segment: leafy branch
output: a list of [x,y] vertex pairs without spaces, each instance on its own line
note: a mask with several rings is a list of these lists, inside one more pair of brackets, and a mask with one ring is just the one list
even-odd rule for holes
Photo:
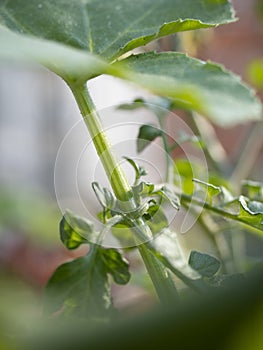
[[[110,231],[120,229],[122,237],[125,229],[133,246],[138,248],[160,300],[165,303],[172,299],[178,300],[180,294],[172,275],[178,276],[188,287],[199,292],[211,287],[212,281],[220,269],[220,263],[215,257],[195,251],[191,252],[189,262],[184,256],[174,232],[169,229],[169,224],[162,203],[168,204],[175,210],[179,210],[181,203],[191,203],[226,218],[240,222],[262,230],[263,214],[263,200],[242,194],[238,197],[229,197],[226,190],[222,187],[196,180],[194,184],[205,188],[209,201],[202,200],[193,193],[185,193],[174,188],[173,184],[157,186],[140,180],[145,174],[144,170],[131,159],[125,158],[135,169],[135,180],[132,187],[112,149],[86,85],[86,81],[103,74],[108,74],[134,83],[159,96],[163,96],[169,108],[178,108],[189,111],[197,111],[216,124],[223,126],[231,126],[237,123],[261,118],[262,107],[253,90],[241,82],[240,78],[219,65],[199,60],[177,52],[130,54],[130,51],[161,37],[183,31],[211,27],[235,21],[234,12],[230,1],[192,0],[171,0],[109,1],[95,0],[91,1],[47,0],[40,4],[38,0],[33,0],[22,5],[20,1],[11,0],[0,3],[0,60],[8,61],[37,62],[54,72],[66,82],[72,92],[91,137],[112,189],[102,188],[96,181],[91,185],[102,208],[101,219],[104,226],[101,231],[96,231],[92,222],[74,215],[69,211],[65,213],[60,224],[60,236],[63,243],[68,249],[75,249],[84,244],[89,244],[89,251],[87,255],[62,265],[55,271],[46,288],[46,309],[49,314],[59,310],[64,315],[103,321],[114,314],[110,289],[111,280],[120,285],[128,283],[130,276],[128,263],[118,249],[102,247],[103,237]],[[167,157],[167,181],[171,167],[168,155],[178,144],[169,145],[164,129],[162,113],[157,115],[161,129],[146,124],[140,129],[137,145],[139,153],[158,137],[162,138]],[[255,189],[255,184],[250,183],[246,188],[250,195]]]

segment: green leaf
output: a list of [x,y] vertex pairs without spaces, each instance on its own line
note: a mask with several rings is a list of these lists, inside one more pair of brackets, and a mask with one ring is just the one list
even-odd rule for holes
[[243,180],[241,184],[241,194],[247,197],[251,200],[253,200],[263,202],[263,183],[249,180]]
[[[95,55],[85,51],[50,41],[13,33],[0,25],[0,43],[1,47],[0,58],[8,61],[13,60],[33,61],[42,64],[69,82],[75,82],[82,83],[91,78],[104,73],[109,74],[133,81],[155,93],[170,98],[183,108],[194,109],[208,116],[215,122],[224,126],[230,125],[250,119],[260,118],[261,112],[261,106],[251,90],[241,84],[239,78],[233,74],[224,70],[221,66],[196,60],[179,53],[166,53],[158,54],[152,53],[141,55],[132,56],[117,64],[111,65]],[[0,8],[0,24],[1,22],[1,6]]]
[[[118,106],[117,109],[122,110],[135,111],[135,110],[144,108],[154,113],[159,120],[166,116],[172,109],[176,108],[170,99],[165,98],[156,96],[145,99],[137,98],[133,102],[129,103],[125,103]],[[179,139],[170,146],[170,152],[176,148],[181,144],[185,142],[190,142],[196,146],[200,148],[205,148],[205,143],[199,136],[186,134],[183,130],[179,130]]]
[[172,206],[174,208],[177,210],[179,210],[180,206],[180,201],[179,197],[175,194],[173,190],[166,186],[162,186],[159,190],[155,191],[152,193],[153,195],[157,194],[169,201],[169,202]]
[[113,279],[117,284],[124,285],[128,283],[130,279],[131,276],[129,270],[129,265],[126,259],[124,259],[122,255],[115,249],[111,248],[109,249],[105,249],[101,250],[101,256],[104,262],[105,266],[105,268],[109,274],[113,277]]
[[230,192],[223,186],[216,186],[210,183],[205,182],[194,178],[193,182],[197,184],[201,187],[204,187],[207,191],[207,197],[208,201],[211,205],[213,204],[217,204],[220,206],[225,204],[233,200],[234,198]]
[[204,277],[211,277],[216,274],[216,273],[219,269],[221,264],[219,260],[207,254],[204,254],[196,251],[192,251],[189,258],[189,265],[196,271],[201,275]]
[[216,196],[222,192],[221,188],[212,184],[208,183],[205,182],[198,179],[193,178],[193,182],[194,182],[202,186],[204,186],[206,187],[209,199],[210,200],[212,200],[213,197]]
[[169,225],[167,218],[161,207],[158,205],[154,204],[154,205],[149,206],[147,213],[143,215],[143,217],[150,228],[153,235],[158,234],[165,228],[167,228]]
[[95,182],[93,182],[92,185],[92,187],[99,202],[103,208],[108,209],[112,209],[115,205],[115,199],[113,195],[107,188],[103,188],[99,183]]
[[45,311],[48,313],[53,313],[70,304],[70,310],[67,309],[67,313],[87,318],[91,318],[99,316],[105,316],[106,312],[112,310],[112,303],[110,295],[110,285],[107,272],[105,268],[104,262],[101,258],[100,250],[98,246],[91,246],[91,250],[87,256],[66,263],[58,267],[47,284],[45,298]]
[[141,204],[141,198],[149,196],[151,196],[154,190],[154,184],[153,184],[149,182],[140,182],[139,184],[132,187],[133,192],[134,196],[135,199],[138,204]]
[[239,198],[240,207],[240,211],[238,215],[238,219],[244,223],[248,224],[259,229],[263,231],[263,204],[262,202],[252,201],[247,200],[245,197],[241,196]]
[[263,231],[263,203],[256,201],[249,201],[249,199],[243,196],[239,196],[238,198],[235,198],[228,202],[224,202],[220,205],[212,205],[208,203],[193,197],[181,193],[181,201],[186,202],[191,202],[196,205],[201,207],[223,217],[248,225],[261,231]]
[[62,311],[70,315],[91,319],[100,317],[104,318],[110,316],[113,310],[110,288],[109,275],[112,275],[116,283],[124,284],[128,282],[130,277],[128,270],[128,265],[126,261],[122,259],[121,254],[113,249],[109,250],[96,245],[91,245],[90,251],[87,256],[66,263],[58,267],[49,281],[46,287],[45,300],[45,312],[50,313],[58,311],[63,307]]
[[118,106],[118,109],[124,110],[135,111],[135,110],[143,108],[152,112],[156,115],[159,120],[164,118],[167,114],[173,108],[173,104],[172,101],[166,98],[161,97],[157,96],[152,96],[146,99],[138,98],[133,101],[134,102],[122,104]]
[[161,96],[165,96],[176,101],[177,105],[183,108],[196,110],[208,117],[214,122],[222,126],[229,126],[252,119],[260,119],[262,110],[260,101],[256,98],[255,93],[240,81],[240,77],[226,70],[222,66],[209,62],[205,62],[186,56],[185,54],[172,52],[166,52],[162,53],[148,53],[131,56],[124,60],[125,65],[119,73],[121,77],[135,82],[145,88]]
[[77,80],[83,82],[97,75],[105,73],[110,73],[111,69],[112,69],[110,65],[94,55],[79,49],[71,48],[65,45],[42,39],[38,39],[15,33],[1,26],[0,23],[0,44],[1,48],[0,53],[0,59],[8,62],[9,63],[13,61],[18,62],[36,62],[46,67],[66,80],[71,81]]
[[136,109],[144,108],[146,105],[146,103],[144,99],[140,98],[135,98],[133,102],[129,103],[125,103],[121,104],[118,106],[117,107],[118,110],[125,110],[129,111],[138,110]]
[[123,247],[128,248],[132,248],[136,246],[136,240],[135,242],[134,232],[133,232],[131,227],[126,222],[122,221],[112,227],[111,231],[114,237],[120,242],[122,248]]
[[61,240],[67,249],[76,249],[82,244],[93,242],[97,242],[98,234],[95,230],[92,222],[88,220],[72,214],[69,210],[64,214],[60,224],[60,236]]
[[163,131],[157,128],[152,125],[142,125],[139,130],[139,133],[137,139],[137,152],[139,153],[143,151],[148,145],[158,137],[162,136],[163,132]]
[[196,174],[196,168],[197,168],[199,174],[199,168],[196,167],[193,163],[186,159],[179,159],[175,161],[174,166],[174,184],[180,188],[182,188],[182,190],[185,194],[192,195],[194,188],[193,180],[194,174],[194,170]]
[[0,9],[0,23],[19,33],[62,43],[81,50],[97,54],[110,59],[117,57],[132,49],[143,45],[157,38],[180,31],[190,30],[209,27],[234,21],[234,15],[230,3],[226,0],[217,1],[211,0],[184,0],[184,3],[180,0],[160,0],[156,1],[150,0],[137,0],[129,1],[113,0],[109,1],[101,0],[59,0],[55,1],[49,0],[42,1],[34,0],[25,2],[21,0],[9,0],[1,2]]
[[128,157],[124,157],[124,159],[125,159],[131,164],[135,171],[135,183],[134,181],[135,185],[139,179],[143,176],[147,175],[147,173],[145,169],[137,164],[134,160]]

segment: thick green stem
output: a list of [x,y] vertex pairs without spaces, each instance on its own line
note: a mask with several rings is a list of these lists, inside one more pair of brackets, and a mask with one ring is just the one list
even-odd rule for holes
[[127,179],[122,169],[116,159],[111,149],[111,145],[105,132],[104,132],[98,115],[96,109],[90,96],[86,86],[75,86],[69,85],[73,93],[82,115],[85,123],[92,138],[95,147],[99,157],[102,163],[113,190],[116,196],[120,201],[125,202],[129,202],[132,198],[132,191]]
[[[174,286],[174,282],[170,276],[170,272],[167,269],[153,253],[148,249],[146,245],[139,245],[138,248],[143,259],[145,265],[148,271],[152,269],[151,278],[157,294],[161,302],[166,304],[171,302],[169,300],[177,300],[179,296],[177,291]],[[160,280],[160,276],[162,276],[162,280]],[[166,281],[164,285],[163,281]],[[151,268],[154,266],[154,269]]]
[[[132,212],[136,210],[136,203],[133,197],[132,189],[128,181],[124,172],[112,151],[110,142],[106,134],[103,130],[101,122],[95,107],[87,89],[86,85],[76,85],[68,83],[69,86],[74,96],[89,132],[91,136],[99,157],[102,163],[113,190],[118,200],[120,201],[121,209],[126,212]],[[168,298],[170,300],[172,285],[174,290],[173,297],[176,295],[176,290],[172,280],[167,273],[166,269],[161,262],[151,259],[146,247],[140,244],[149,240],[152,236],[151,231],[141,217],[135,220],[136,225],[135,230],[140,252],[149,274],[156,289],[157,294],[162,302],[167,302]]]

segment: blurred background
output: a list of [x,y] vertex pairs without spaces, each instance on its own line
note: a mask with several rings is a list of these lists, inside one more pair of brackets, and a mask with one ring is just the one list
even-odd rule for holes
[[[17,309],[33,318],[41,313],[40,303],[43,287],[54,270],[60,263],[73,257],[73,253],[66,251],[59,240],[58,225],[61,218],[61,212],[57,203],[54,185],[54,169],[59,148],[67,132],[81,119],[74,101],[66,85],[58,78],[46,70],[39,67],[0,64],[0,255],[0,313],[7,313],[8,308],[7,324],[15,319],[19,325],[20,319],[10,314],[10,303],[14,306],[11,309],[17,316]],[[178,37],[164,38],[148,48],[167,50],[179,47],[191,55],[206,60],[222,63],[228,69],[242,76],[243,80],[254,86],[259,97],[263,98],[263,8],[262,1],[252,0],[233,0],[239,22],[213,29],[196,32],[185,32]],[[215,128],[217,135],[221,141],[230,163],[237,165],[237,171],[232,175],[237,182],[242,178],[248,178],[258,181],[262,181],[263,148],[262,127],[254,122],[229,129]],[[101,77],[90,82],[90,89],[98,108],[102,109],[141,97],[139,90],[133,86],[109,77]],[[120,295],[120,305],[125,304],[129,298],[135,300],[146,297],[142,288],[134,285]],[[255,256],[262,256],[262,241],[253,236],[251,245]],[[240,151],[246,149],[249,156],[244,167],[240,158]],[[66,170],[60,177],[62,188],[69,175]],[[91,205],[95,205],[95,196],[90,201]],[[91,160],[89,166],[94,166]],[[159,160],[162,168],[162,159]],[[81,250],[76,254],[82,254]]]

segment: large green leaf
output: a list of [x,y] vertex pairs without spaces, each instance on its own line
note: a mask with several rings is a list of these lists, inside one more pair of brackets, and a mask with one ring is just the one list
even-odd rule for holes
[[[137,46],[150,39],[135,39],[148,34],[142,29],[144,25],[156,35],[156,23],[161,22],[157,27],[163,26],[160,36],[178,30],[178,25],[181,29],[202,26],[200,21],[207,23],[223,23],[231,20],[231,6],[224,0],[187,0],[183,1],[175,0],[160,0],[152,3],[147,0],[141,1],[123,1],[114,7],[114,2],[102,1],[70,1],[64,0],[54,2],[48,1],[43,2],[35,1],[27,2],[7,0],[0,5],[0,58],[8,60],[13,59],[35,61],[47,67],[70,83],[77,81],[82,83],[95,76],[106,73],[133,81],[157,94],[169,97],[181,106],[198,110],[209,116],[218,123],[225,125],[233,124],[248,118],[258,118],[261,112],[260,105],[249,89],[241,84],[238,77],[226,71],[222,67],[209,63],[204,63],[181,54],[175,53],[136,55],[124,60],[125,64],[111,65],[95,54],[99,54],[107,59],[106,50],[101,41],[114,42],[118,48],[113,50],[111,54],[117,56],[134,46]],[[121,13],[122,23],[124,30],[124,35],[121,29],[111,31],[107,26],[109,14],[112,27],[118,26],[119,12]],[[147,8],[147,14],[141,23],[137,16],[143,8]],[[141,34],[127,24],[131,22],[135,25],[142,24],[138,27]],[[95,36],[92,40],[93,50],[89,50],[89,43],[90,33]],[[136,10],[137,21],[132,21],[132,14]],[[126,34],[130,34],[130,39],[124,39]],[[187,18],[197,18],[195,20],[182,20]],[[103,20],[97,22],[100,15]],[[106,38],[112,34],[111,40]],[[98,34],[98,44],[95,38]],[[171,16],[176,18],[174,23]],[[148,18],[148,11],[152,15]]]
[[143,45],[152,40],[175,32],[209,27],[233,21],[234,17],[232,8],[228,0],[110,0],[47,0],[43,1],[39,0],[26,1],[22,0],[2,0],[0,6],[0,23],[17,32],[62,43],[77,48],[92,52],[111,59],[120,55],[132,49]]
[[77,49],[67,47],[61,44],[56,44],[46,40],[27,38],[22,35],[14,33],[0,26],[0,59],[13,60],[35,61],[47,67],[65,79],[71,81],[77,80],[83,82],[97,75],[105,73],[131,80],[157,94],[169,97],[184,107],[201,111],[217,123],[226,126],[250,119],[260,118],[261,112],[261,105],[251,90],[240,82],[239,77],[225,70],[220,66],[210,63],[204,63],[196,59],[191,58],[179,53],[166,53],[158,54],[152,53],[132,56],[124,60],[122,64],[110,65],[96,56]]
[[262,112],[260,103],[251,89],[241,83],[240,77],[226,70],[222,66],[209,62],[205,62],[189,57],[185,54],[172,52],[167,52],[163,53],[150,53],[133,55],[124,60],[125,64],[124,69],[120,72],[122,77],[133,81],[159,95],[169,97],[175,101],[178,105],[186,108],[195,109],[210,117],[215,122],[224,126],[227,126],[250,119],[255,119],[260,118]]
[[130,278],[127,261],[123,259],[120,253],[114,249],[106,249],[95,245],[91,245],[91,249],[87,256],[66,263],[58,267],[49,281],[46,288],[45,303],[47,313],[51,313],[60,310],[63,306],[63,311],[71,315],[72,314],[85,318],[104,317],[113,310],[110,289],[109,275],[111,275],[116,283],[120,284],[124,284],[128,282]]
[[85,81],[97,75],[104,73],[110,73],[111,66],[94,55],[79,49],[71,48],[65,45],[46,40],[29,37],[15,33],[0,25],[0,59],[8,62],[12,61],[19,62],[37,62],[51,70],[66,80],[81,80]]

